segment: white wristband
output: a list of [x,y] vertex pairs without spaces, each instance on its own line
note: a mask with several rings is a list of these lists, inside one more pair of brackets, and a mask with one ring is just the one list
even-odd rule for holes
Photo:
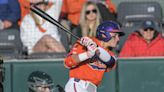
[[107,62],[111,59],[111,55],[104,49],[100,47],[98,47],[98,49],[100,52],[99,58],[105,62]]
[[88,59],[89,59],[89,57],[87,53],[88,52],[83,52],[85,53],[82,53],[78,55],[79,57],[80,62],[84,61]]

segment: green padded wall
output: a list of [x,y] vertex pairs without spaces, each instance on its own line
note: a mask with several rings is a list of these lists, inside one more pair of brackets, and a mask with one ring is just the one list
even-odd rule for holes
[[112,70],[112,71],[105,73],[103,80],[101,84],[98,88],[98,92],[116,92],[116,70]]
[[[139,59],[119,59],[118,61],[117,68],[108,73],[105,73],[104,79],[103,80],[101,84],[98,88],[98,92],[164,92],[164,58],[159,58],[141,59],[137,58]],[[4,62],[5,70],[5,71],[4,92],[26,92],[28,91],[27,84],[27,79],[30,73],[37,70],[45,72],[49,74],[53,79],[55,85],[59,84],[64,87],[68,79],[69,74],[68,76],[69,71],[63,65],[63,61],[61,60],[36,60],[38,61],[32,60],[27,60],[25,61],[21,60],[17,60],[19,61],[9,62]]]
[[[28,76],[29,76],[31,72],[36,71],[41,71],[45,72],[50,75],[53,79],[55,85],[59,84],[63,87],[64,87],[68,79],[69,75],[69,71],[63,65],[63,61],[61,60],[40,60],[42,61],[36,60],[38,61],[32,60],[17,60],[19,61],[9,62],[5,63],[4,65],[5,65],[7,69],[5,75],[6,77],[4,85],[5,87],[5,91],[3,92],[28,92],[28,87],[27,82]],[[111,70],[113,71],[106,73],[103,80],[101,84],[98,88],[98,92],[116,92],[116,74],[115,70]],[[58,91],[53,91],[56,92]]]
[[157,59],[127,59],[119,60],[118,65],[118,74],[119,92],[164,92],[164,59],[159,59],[155,58]]
[[11,74],[11,63],[5,63],[4,65],[3,63],[4,69],[4,81],[3,85],[4,89],[4,92],[13,92],[11,91],[12,89],[12,82],[11,77],[12,79]]

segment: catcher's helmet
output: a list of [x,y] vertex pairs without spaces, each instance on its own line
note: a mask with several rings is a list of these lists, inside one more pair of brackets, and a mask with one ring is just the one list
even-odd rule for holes
[[111,21],[106,21],[102,23],[98,26],[96,34],[96,39],[97,37],[100,41],[101,40],[105,42],[107,42],[111,39],[111,35],[108,33],[119,33],[119,36],[123,36],[124,34],[120,29],[120,25],[118,23]]
[[44,72],[39,71],[35,71],[31,73],[28,78],[28,83],[29,91],[32,92],[39,92],[38,90],[38,86],[39,87],[49,88],[50,92],[53,92],[54,88],[53,89],[54,86],[52,78],[47,74]]

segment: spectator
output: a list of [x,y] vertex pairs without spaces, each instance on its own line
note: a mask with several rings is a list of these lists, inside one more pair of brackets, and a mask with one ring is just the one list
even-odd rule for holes
[[[62,11],[60,17],[60,22],[63,26],[72,31],[78,24],[79,26],[80,13],[84,4],[86,1],[87,0],[63,0],[62,9]],[[69,44],[70,46],[72,42],[71,41],[72,38],[70,34],[68,34],[69,40]]]
[[19,4],[17,0],[0,0],[0,30],[5,30],[9,28],[18,28],[17,24],[19,23],[17,23],[20,18],[20,8]]
[[142,28],[137,31],[136,31],[129,36],[122,49],[119,55],[119,57],[143,57],[148,56],[146,57],[151,56],[164,56],[164,37],[163,39],[160,33],[159,33],[157,29],[157,25],[155,25],[155,22],[150,20],[145,20],[147,21],[144,21],[141,27]]
[[[72,31],[79,23],[81,8],[82,10],[83,4],[87,1],[85,0],[63,0],[62,8],[60,18],[60,22],[63,26]],[[69,39],[68,37],[69,45],[71,45],[71,36],[69,33],[68,35]]]
[[80,14],[82,8],[84,3],[87,1],[85,0],[63,0],[62,11],[62,19],[66,19],[65,18],[69,20],[71,23],[71,29],[72,29],[79,24]]
[[[28,0],[18,0],[20,5],[21,11],[21,17],[19,23],[20,26],[22,20],[23,20],[26,15],[30,13],[30,2],[32,1]],[[35,1],[37,0],[32,0]]]
[[116,13],[116,7],[114,3],[113,4],[112,0],[87,0],[90,1],[97,3],[103,3],[108,9],[111,13]]
[[[20,4],[21,10],[21,19],[23,19],[25,15],[28,15],[26,14],[30,13],[30,3],[33,4],[31,3],[35,3],[39,1],[40,0],[18,0]],[[50,2],[48,3],[50,6],[54,3],[57,3],[55,4],[56,6],[55,11],[55,15],[57,18],[56,17],[57,21],[61,12],[61,10],[62,0],[57,2],[55,1],[57,0],[47,0]]]
[[[79,25],[80,15],[81,10],[83,6],[86,1],[91,1],[97,3],[103,3],[110,12],[107,12],[113,14],[117,13],[116,12],[116,8],[114,4],[113,5],[112,0],[63,0],[62,11],[61,18],[63,19],[67,19],[71,22],[70,26],[71,24],[71,28],[69,29],[72,29],[78,25]],[[62,22],[64,25],[68,27],[67,23],[66,25],[65,23],[66,22]],[[100,11],[103,13],[104,13],[104,11]],[[108,16],[108,14],[106,16],[104,15],[105,17]],[[106,10],[105,8],[105,12],[106,14]],[[103,19],[105,20],[107,18]],[[109,17],[111,17],[110,15]],[[101,5],[100,6],[101,8]]]
[[[25,16],[22,21],[20,26],[21,30],[21,37],[24,47],[25,45],[28,49],[28,54],[30,54],[34,52],[65,52],[65,48],[64,47],[61,43],[60,38],[60,36],[58,32],[57,27],[47,21],[46,21],[36,14],[32,12],[31,12]],[[61,6],[62,2],[63,1],[59,1],[61,0],[55,2],[55,1],[50,4],[52,2],[50,2],[43,0],[36,0],[36,2],[33,1],[31,4],[33,4],[37,5],[37,7],[49,14],[52,17],[57,20],[59,20],[58,19],[60,12],[59,13],[60,9],[59,6]],[[58,10],[58,12],[55,11]]]
[[[90,1],[97,3],[98,3],[98,7],[100,10],[100,11],[102,18],[103,21],[108,20],[114,20],[115,22],[115,15],[116,11],[115,6],[111,1],[112,0],[104,0],[106,1],[102,0],[63,0],[62,11],[60,18],[60,23],[68,29],[72,30],[71,31],[76,27],[79,25],[80,18],[80,14],[83,6],[85,2]],[[68,35],[69,37],[69,43],[72,44],[72,40],[71,42],[72,39],[70,35]],[[101,3],[99,2],[103,2],[103,4]]]
[[[94,37],[96,36],[96,30],[98,25],[100,24],[101,18],[99,10],[96,4],[93,2],[88,1],[88,2],[85,3],[82,9],[80,19],[80,23],[73,31],[73,33],[77,35],[79,37],[85,36]],[[75,41],[74,37],[73,39],[72,37],[72,43],[76,42]]]

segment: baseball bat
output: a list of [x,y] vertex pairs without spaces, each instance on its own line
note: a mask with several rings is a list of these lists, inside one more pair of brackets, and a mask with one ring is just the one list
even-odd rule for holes
[[70,30],[66,28],[56,20],[49,15],[45,12],[40,9],[34,5],[31,5],[30,8],[30,10],[38,15],[49,22],[53,24],[62,29],[64,30],[62,31],[64,31],[71,35],[77,39],[81,39],[79,37],[73,34]]
[[[71,32],[71,31],[66,28],[53,18],[49,15],[34,5],[31,5],[30,8],[31,12],[32,11],[44,19],[57,26],[58,27],[59,27],[64,30],[64,31],[68,33],[77,39],[81,39],[80,38],[72,33]],[[89,60],[93,61],[92,60],[96,59],[97,55],[95,55]],[[97,52],[97,51],[96,50],[96,52]]]

